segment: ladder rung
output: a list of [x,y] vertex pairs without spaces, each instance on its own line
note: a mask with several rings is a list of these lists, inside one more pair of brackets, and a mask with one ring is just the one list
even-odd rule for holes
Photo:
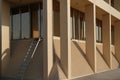
[[17,78],[17,80],[20,80],[18,79],[23,80],[24,78],[25,72],[26,72],[28,68],[33,57],[35,53],[39,43],[41,41],[40,37],[39,39],[35,39],[31,42],[30,47],[29,47],[27,52],[24,58],[23,63],[22,63],[16,76]]

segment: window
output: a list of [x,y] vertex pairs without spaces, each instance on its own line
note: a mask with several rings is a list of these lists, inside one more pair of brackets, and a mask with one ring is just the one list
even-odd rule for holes
[[85,40],[86,36],[85,31],[85,17],[84,13],[72,8],[71,9],[71,28],[72,34],[72,38],[75,39]]
[[19,8],[12,8],[11,11],[11,33],[12,39],[19,39],[20,37],[20,31],[21,33],[20,29],[21,31],[20,26],[20,13],[19,15],[20,11]]
[[54,24],[54,30],[53,28],[54,34],[54,36],[56,36],[60,37],[60,3],[58,1],[54,0],[53,3],[53,16],[54,14],[53,19],[53,24],[54,22],[53,26]]
[[20,11],[21,11],[20,15],[21,21],[20,20],[21,28],[21,37],[22,39],[26,39],[31,37],[31,31],[30,33],[31,28],[30,21],[30,16],[29,7],[27,6],[22,6],[21,8],[20,6]]
[[112,24],[111,29],[111,42],[114,46],[114,26]]
[[36,3],[35,4],[31,4],[17,7],[15,8],[11,8],[11,39],[25,39],[34,38],[38,38],[40,34],[41,30],[40,32],[41,29],[40,29],[42,22],[41,24],[42,20],[41,18],[42,11],[42,7],[40,5],[42,4]]
[[111,6],[115,7],[114,6],[114,0],[111,0]]
[[98,42],[102,42],[102,21],[98,19],[96,19],[96,41]]

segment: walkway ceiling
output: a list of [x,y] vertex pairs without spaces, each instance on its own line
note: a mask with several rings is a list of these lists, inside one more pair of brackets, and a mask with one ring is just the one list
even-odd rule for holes
[[13,5],[14,4],[15,5],[19,5],[32,3],[39,2],[43,0],[3,0],[6,1]]

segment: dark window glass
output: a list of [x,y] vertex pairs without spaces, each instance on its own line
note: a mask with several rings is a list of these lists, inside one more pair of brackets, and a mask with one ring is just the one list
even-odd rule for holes
[[114,0],[111,0],[111,6],[115,7],[114,6]]
[[114,46],[114,26],[112,24],[111,29],[111,42]]
[[60,34],[60,3],[58,1],[54,0],[53,3],[53,10],[54,12],[53,13],[54,17],[53,15],[54,28],[54,36],[58,36],[59,38]]
[[19,14],[20,11],[18,7],[14,8],[12,8],[11,11],[11,15]]
[[96,41],[98,42],[102,42],[102,21],[98,19],[96,19]]

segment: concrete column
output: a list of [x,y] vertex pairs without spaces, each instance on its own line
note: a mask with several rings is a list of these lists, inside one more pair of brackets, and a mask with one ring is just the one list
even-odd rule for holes
[[70,0],[60,0],[60,36],[61,40],[60,38],[61,52],[61,62],[63,69],[65,73],[69,80],[71,76],[71,34],[70,19]]
[[91,5],[87,5],[86,8],[86,13],[85,11],[86,18],[85,16],[86,24],[86,56],[92,69],[95,71],[96,71],[96,6],[93,4],[89,4]]
[[103,36],[103,56],[107,63],[110,68],[111,66],[111,47],[110,49],[111,43],[111,18],[110,14],[107,14],[103,15],[103,30],[102,28]]
[[43,37],[43,72],[44,74],[43,73],[44,79],[44,80],[48,80],[49,78],[50,73],[53,66],[53,0],[43,0],[43,23],[42,32],[41,36]]
[[8,2],[7,4],[7,2],[2,0],[2,4],[1,19],[1,29],[2,33],[1,31],[2,34],[0,40],[1,38],[1,48],[2,50],[0,54],[1,54],[2,66],[1,65],[2,69],[1,67],[2,76],[6,76],[6,69],[7,69],[10,58],[10,31],[9,33],[10,29],[10,7]]
[[115,25],[115,55],[117,59],[119,62],[120,64],[120,21],[118,22],[116,22]]

